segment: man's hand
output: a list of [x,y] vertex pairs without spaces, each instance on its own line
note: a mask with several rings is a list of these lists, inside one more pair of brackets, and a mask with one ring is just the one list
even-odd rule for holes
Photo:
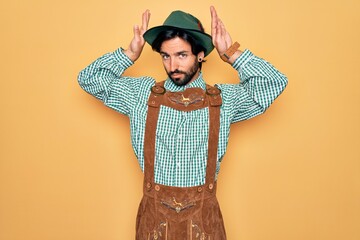
[[142,26],[140,27],[136,24],[133,28],[134,36],[128,48],[129,49],[124,50],[124,52],[134,63],[140,56],[142,51],[145,44],[145,41],[143,37],[143,34],[147,31],[150,18],[150,12],[151,11],[147,10],[142,14]]
[[[210,8],[212,22],[211,20],[211,33],[213,45],[214,45],[220,57],[226,52],[226,50],[232,46],[232,40],[230,35],[227,31],[223,23],[220,18],[219,18],[215,9],[212,5]],[[239,55],[243,52],[239,51],[238,51],[234,53],[234,54],[228,61],[231,65]]]

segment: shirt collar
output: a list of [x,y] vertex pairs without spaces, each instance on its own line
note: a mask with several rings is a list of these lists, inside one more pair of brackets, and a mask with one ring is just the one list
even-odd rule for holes
[[203,79],[202,72],[200,72],[198,78],[197,78],[191,82],[183,86],[178,86],[172,82],[172,81],[169,77],[166,81],[165,84],[165,88],[170,91],[174,92],[183,91],[188,88],[201,88],[205,90],[206,88],[206,84],[204,80]]

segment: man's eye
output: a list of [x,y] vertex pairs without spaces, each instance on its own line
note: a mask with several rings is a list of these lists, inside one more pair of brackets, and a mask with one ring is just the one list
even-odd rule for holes
[[180,57],[182,58],[186,58],[187,56],[187,54],[183,53],[179,55],[181,56]]
[[168,59],[170,57],[167,55],[162,55],[163,60],[164,59]]

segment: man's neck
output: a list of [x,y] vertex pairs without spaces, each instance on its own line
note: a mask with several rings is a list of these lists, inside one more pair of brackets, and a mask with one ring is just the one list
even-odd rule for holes
[[199,69],[195,75],[193,77],[185,86],[189,85],[197,79],[199,78],[201,70]]

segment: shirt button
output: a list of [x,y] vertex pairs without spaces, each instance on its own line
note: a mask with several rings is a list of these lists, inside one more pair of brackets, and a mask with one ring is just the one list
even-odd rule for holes
[[182,139],[182,135],[180,133],[178,136],[179,141],[180,140]]
[[181,166],[181,163],[176,163],[176,166],[179,167]]
[[211,182],[208,187],[209,187],[210,190],[214,189],[213,188],[213,184]]
[[155,185],[155,189],[156,191],[160,191],[160,186],[159,185]]
[[202,193],[202,187],[200,187],[202,186],[198,187],[197,191],[200,193],[201,191]]
[[147,189],[150,189],[151,187],[151,183],[148,182],[146,185]]

